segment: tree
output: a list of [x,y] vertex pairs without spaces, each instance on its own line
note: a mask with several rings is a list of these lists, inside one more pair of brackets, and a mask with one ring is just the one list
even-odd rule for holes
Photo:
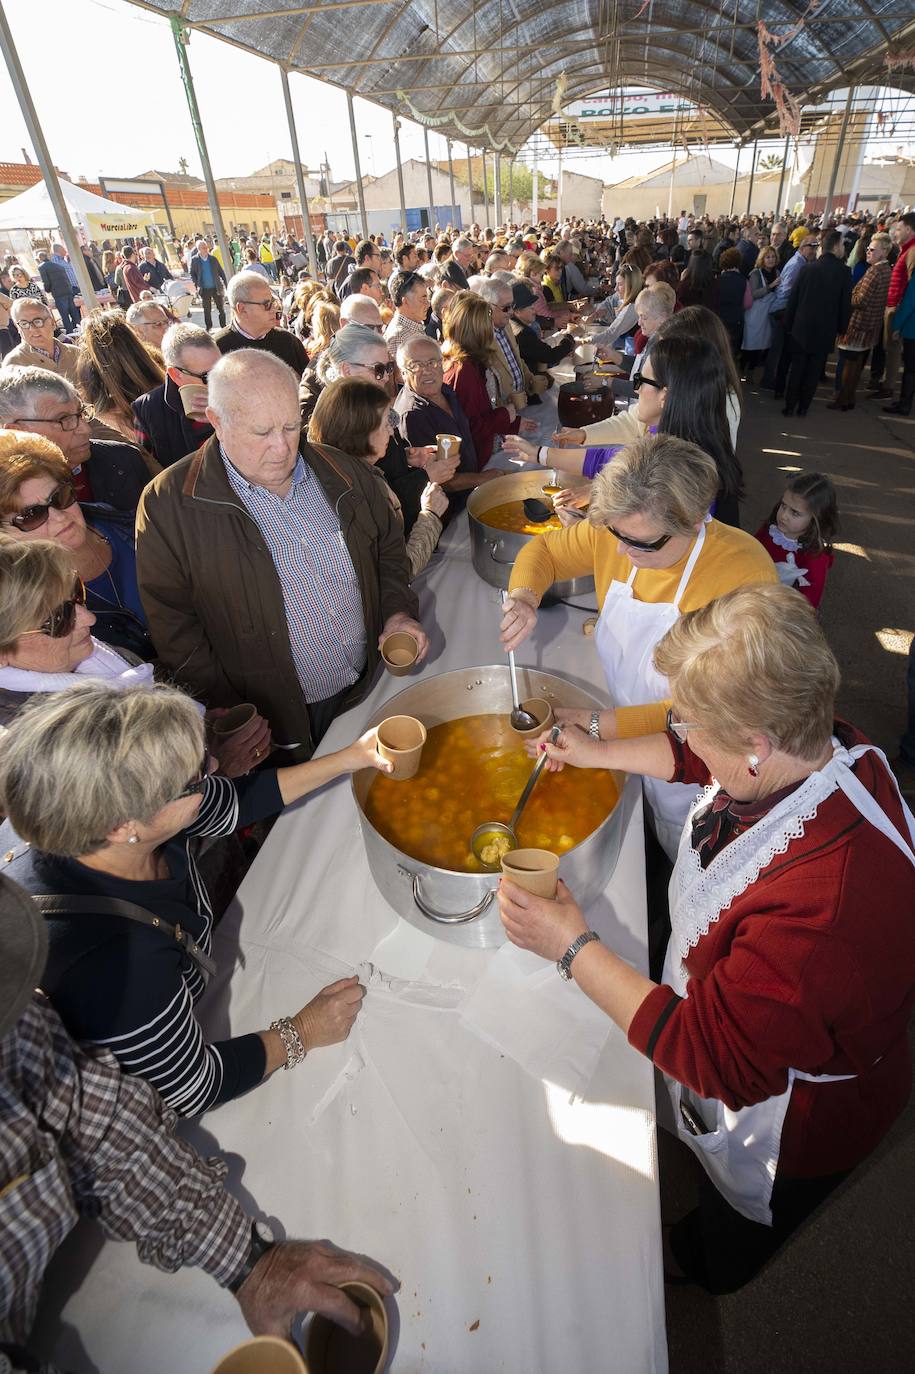
[[783,159],[782,155],[775,153],[770,153],[761,158],[757,165],[759,170],[763,171],[770,170],[780,170],[783,163]]

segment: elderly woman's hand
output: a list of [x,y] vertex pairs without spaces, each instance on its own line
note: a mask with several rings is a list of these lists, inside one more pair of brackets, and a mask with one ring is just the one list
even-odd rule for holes
[[509,940],[518,947],[529,950],[545,959],[556,961],[561,959],[575,939],[589,929],[581,910],[564,883],[559,880],[556,899],[552,900],[534,895],[503,877],[498,888],[498,899],[501,919]]
[[405,613],[401,612],[390,616],[383,626],[378,642],[379,650],[383,640],[390,634],[398,632],[410,634],[416,641],[418,645],[417,664],[421,663],[428,654],[429,642],[421,624]]
[[272,1247],[258,1261],[238,1293],[238,1301],[249,1328],[256,1335],[272,1335],[286,1339],[298,1314],[315,1311],[335,1322],[357,1337],[363,1330],[363,1310],[345,1293],[340,1285],[354,1281],[365,1283],[385,1297],[393,1292],[393,1286],[382,1272],[360,1258],[323,1242],[286,1241]]
[[355,975],[339,980],[323,989],[292,1018],[306,1051],[340,1042],[346,1039],[359,1012],[365,992]]
[[420,507],[422,512],[431,513],[439,517],[443,516],[447,511],[449,503],[448,497],[440,486],[430,481],[423,490],[420,500]]
[[[249,722],[235,733],[225,738],[211,736],[211,751],[218,764],[218,772],[227,778],[238,778],[248,773],[268,756],[272,748],[272,737],[269,723],[261,716],[256,714]],[[207,712],[205,719],[208,724],[226,714],[228,708],[214,708]]]
[[553,495],[553,503],[556,514],[562,525],[567,527],[580,521],[584,516],[584,509],[588,503],[589,497],[582,497],[580,493],[569,489],[565,489]]
[[518,458],[524,461],[533,463],[537,463],[537,446],[517,435],[510,434],[503,437],[503,450],[511,457]]
[[524,742],[526,750],[532,758],[546,752],[547,758],[546,771],[559,772],[566,764],[580,768],[598,768],[606,766],[602,754],[601,742],[594,740],[580,724],[571,724],[561,719],[562,732],[555,744],[550,742],[550,732],[546,731],[537,739]]

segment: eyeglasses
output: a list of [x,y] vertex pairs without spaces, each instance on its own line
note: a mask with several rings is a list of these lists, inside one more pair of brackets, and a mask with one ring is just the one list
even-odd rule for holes
[[641,541],[626,536],[611,525],[607,527],[612,535],[620,542],[630,549],[641,552],[657,552],[667,544],[672,536],[668,533],[653,541]]
[[37,629],[22,631],[23,635],[41,634],[53,639],[65,638],[71,634],[75,625],[77,607],[86,605],[86,587],[78,576],[75,582],[73,595],[56,607]]
[[208,380],[209,374],[208,370],[201,373],[195,372],[190,369],[184,368],[183,367],[179,369],[183,375],[189,375],[199,380],[202,384],[206,384]]
[[44,326],[48,322],[52,320],[51,316],[46,314],[38,317],[34,317],[30,319],[20,318],[17,322],[18,328],[27,330],[36,329]]
[[200,774],[197,778],[191,780],[173,800],[177,801],[198,794],[202,795],[205,790],[210,771],[211,757],[209,751],[205,749],[201,765]]
[[392,376],[396,365],[390,361],[384,364],[379,362],[374,364],[356,363],[351,365],[363,368],[371,372],[377,381],[381,381]]
[[664,389],[664,385],[655,379],[650,378],[639,372],[631,381],[632,391],[637,392],[644,385],[648,385],[656,389],[660,390]]
[[679,742],[683,743],[687,743],[687,733],[690,729],[701,728],[698,724],[679,721],[674,719],[672,708],[669,708],[666,715],[666,719],[665,728],[667,732],[672,733]]
[[76,501],[76,490],[69,482],[61,482],[50,494],[46,501],[31,504],[5,519],[0,523],[10,525],[23,532],[31,532],[47,524],[49,509],[60,511],[70,508]]
[[405,364],[403,370],[411,375],[425,371],[438,371],[443,369],[443,360],[438,357],[424,361],[416,360]]
[[21,423],[31,425],[36,423],[57,425],[65,432],[72,432],[77,428],[81,420],[89,416],[88,408],[80,401],[76,412],[69,412],[60,417],[54,419],[37,417],[20,417],[9,422],[13,426]]
[[261,300],[239,299],[235,304],[242,304],[255,305],[268,310],[277,310],[279,306],[275,298],[271,296],[270,300]]

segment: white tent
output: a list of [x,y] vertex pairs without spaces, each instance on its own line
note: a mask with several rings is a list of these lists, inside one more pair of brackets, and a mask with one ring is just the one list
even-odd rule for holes
[[[90,238],[113,236],[122,237],[139,236],[153,221],[153,216],[146,210],[135,209],[109,200],[61,179],[59,185],[73,223],[82,228]],[[52,230],[59,227],[58,218],[44,182],[38,182],[26,191],[0,204],[0,230]]]

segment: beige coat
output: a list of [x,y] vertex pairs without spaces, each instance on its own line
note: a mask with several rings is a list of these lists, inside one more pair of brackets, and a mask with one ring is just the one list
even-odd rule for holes
[[544,392],[548,386],[548,378],[544,375],[534,376],[520,357],[516,339],[510,327],[503,331],[512,349],[524,382],[523,392],[515,392],[512,376],[498,343],[494,341],[492,353],[491,369],[496,377],[499,388],[499,404],[513,403],[517,411],[522,411],[528,402],[528,396]]

